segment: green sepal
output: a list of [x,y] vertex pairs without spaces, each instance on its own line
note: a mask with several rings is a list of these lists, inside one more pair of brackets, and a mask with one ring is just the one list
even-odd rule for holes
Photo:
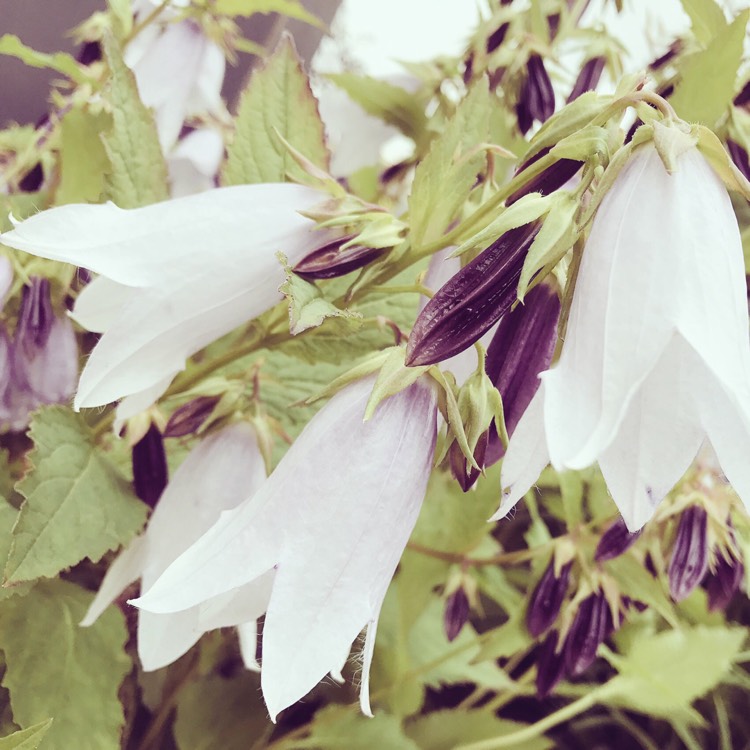
[[702,125],[694,126],[693,131],[697,138],[697,147],[723,182],[728,189],[740,193],[745,199],[750,200],[750,183],[736,166],[719,139],[712,130]]
[[388,356],[382,364],[365,409],[364,420],[368,420],[373,416],[378,405],[387,398],[407,388],[419,379],[429,368],[425,366],[407,367],[405,363],[405,347],[392,347],[389,351]]
[[698,139],[689,126],[682,121],[665,123],[657,120],[653,122],[653,142],[667,172],[672,175],[677,169],[679,157],[695,147]]

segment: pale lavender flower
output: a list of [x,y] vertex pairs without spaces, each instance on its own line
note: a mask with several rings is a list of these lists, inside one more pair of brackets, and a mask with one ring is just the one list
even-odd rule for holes
[[[370,715],[368,683],[378,617],[386,591],[417,518],[431,470],[436,437],[436,394],[430,383],[422,380],[382,402],[368,422],[362,420],[374,380],[369,379],[346,386],[312,419],[259,491],[236,509],[223,514],[220,520],[162,574],[158,581],[133,604],[159,614],[178,613],[227,595],[236,588],[252,589],[273,578],[263,631],[261,685],[271,718],[307,694],[327,673],[339,674],[355,639],[366,629],[361,687],[361,709]],[[237,601],[237,610],[226,609],[225,625],[248,620]]]

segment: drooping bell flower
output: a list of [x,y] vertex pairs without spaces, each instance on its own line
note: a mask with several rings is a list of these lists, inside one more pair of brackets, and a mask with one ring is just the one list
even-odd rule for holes
[[435,364],[460,352],[472,345],[508,311],[515,300],[517,287],[526,254],[540,228],[539,222],[533,222],[506,232],[443,285],[418,316],[407,343],[406,363],[411,366]]
[[638,530],[652,515],[656,506],[685,472],[708,437],[724,473],[745,503],[750,503],[750,471],[746,458],[750,453],[750,350],[743,256],[739,229],[726,188],[697,149],[689,147],[677,156],[674,172],[670,174],[652,142],[638,147],[600,203],[582,257],[559,363],[541,375],[542,384],[518,425],[504,460],[502,484],[507,491],[496,517],[501,517],[529,490],[549,460],[556,469],[580,469],[597,462],[630,531]]
[[283,298],[278,290],[286,275],[275,254],[281,250],[293,264],[329,238],[324,234],[311,232],[314,223],[298,214],[324,199],[324,193],[293,184],[263,184],[221,188],[128,211],[112,205],[64,205],[35,215],[1,236],[3,244],[46,258],[73,264],[101,274],[80,293],[71,316],[86,329],[103,334],[82,371],[73,408],[101,406],[121,398],[117,416],[124,420],[148,407],[164,392],[175,375],[184,368],[187,358],[234,328],[266,311]]
[[[247,423],[236,423],[208,436],[191,451],[177,470],[156,505],[145,531],[127,546],[109,567],[98,592],[81,625],[91,626],[103,611],[132,583],[140,579],[142,592],[146,592],[165,569],[218,520],[222,513],[236,507],[255,492],[265,479],[265,467],[253,430]],[[226,623],[222,616],[224,602],[220,598],[176,613],[156,614],[141,610],[138,614],[137,647],[143,668],[148,671],[158,669],[176,660],[191,648],[205,631],[230,624],[246,624],[254,631],[255,619],[264,611],[268,594],[262,583],[257,589],[235,591],[234,598],[244,609],[242,623]]]
[[[370,420],[362,421],[374,380],[368,378],[345,387],[310,421],[258,493],[222,518],[179,557],[134,605],[158,614],[178,613],[214,600],[242,586],[249,590],[269,575],[272,580],[263,630],[261,681],[264,698],[272,718],[308,693],[328,673],[339,674],[355,639],[366,629],[361,684],[362,711],[370,714],[368,679],[379,612],[389,584],[417,518],[431,469],[436,438],[436,393],[428,381],[420,381],[380,403]],[[225,608],[225,624],[233,624],[230,607]],[[245,614],[238,605],[237,622]]]

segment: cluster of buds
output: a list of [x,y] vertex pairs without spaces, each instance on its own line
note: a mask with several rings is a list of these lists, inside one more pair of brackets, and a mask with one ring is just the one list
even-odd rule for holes
[[[12,338],[4,327],[0,328],[0,366],[2,389],[0,393],[0,425],[11,431],[22,431],[28,424],[31,412],[44,404],[66,403],[75,390],[78,372],[78,348],[72,325],[66,317],[59,317],[54,314],[51,301],[49,280],[31,276],[28,285],[23,287],[15,332]],[[12,283],[12,270],[7,260],[0,258],[0,298],[4,298]]]

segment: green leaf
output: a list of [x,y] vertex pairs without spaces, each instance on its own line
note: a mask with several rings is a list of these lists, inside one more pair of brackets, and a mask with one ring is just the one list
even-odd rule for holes
[[684,10],[690,18],[692,31],[698,41],[704,45],[708,44],[713,38],[726,29],[727,23],[721,7],[713,0],[680,0]]
[[311,733],[308,738],[291,742],[289,747],[300,748],[311,748],[331,750],[338,748],[343,750],[419,750],[419,746],[404,734],[401,721],[395,716],[378,711],[373,718],[365,717],[346,706],[338,705],[329,705],[317,712],[310,727]]
[[739,14],[732,23],[716,35],[704,50],[696,53],[687,59],[681,71],[681,78],[670,101],[680,117],[689,122],[701,123],[713,128],[719,119],[726,111],[733,99],[737,72],[742,58],[745,33],[750,11],[746,10]]
[[[491,712],[479,710],[466,710],[457,709],[437,711],[407,723],[407,734],[424,750],[450,750],[471,743],[505,736],[520,730],[525,726],[517,722],[498,718]],[[545,737],[539,737],[512,746],[518,750],[545,750],[554,746],[552,741]]]
[[651,636],[643,636],[636,640],[626,656],[610,657],[620,674],[607,685],[610,702],[654,716],[683,719],[697,716],[690,708],[691,703],[717,686],[727,675],[746,638],[746,631],[741,628],[711,627],[702,626],[691,629],[672,630]]
[[325,28],[319,19],[304,8],[300,0],[214,0],[211,11],[230,16],[250,16],[257,13],[267,14],[276,13],[308,23],[321,29]]
[[471,90],[458,107],[442,134],[434,140],[426,157],[417,167],[409,201],[409,214],[413,247],[417,249],[440,237],[462,208],[486,159],[484,152],[471,153],[472,148],[486,140],[491,112],[495,105],[489,92],[487,81],[483,77]]
[[395,127],[418,144],[424,140],[426,134],[427,120],[424,110],[424,103],[412,93],[401,87],[373,77],[348,73],[327,74],[330,80],[340,88],[356,103],[369,114],[378,118]]
[[130,0],[107,0],[108,9],[114,20],[114,25],[117,32],[118,38],[123,38],[130,34],[133,24],[133,12]]
[[87,82],[87,75],[84,69],[71,55],[61,52],[50,54],[39,52],[23,44],[19,38],[12,34],[5,34],[0,39],[0,54],[7,55],[18,59],[29,66],[37,68],[46,68],[54,70],[68,77],[77,83]]
[[98,203],[105,186],[106,173],[109,169],[109,159],[99,135],[110,127],[110,118],[103,114],[93,114],[77,109],[72,109],[63,118],[61,128],[60,181],[56,194],[56,204],[77,203]]
[[90,433],[80,416],[63,407],[50,407],[37,412],[32,419],[29,433],[36,447],[29,457],[35,468],[16,486],[25,499],[13,530],[13,542],[5,571],[6,583],[16,583],[42,577],[53,577],[62,570],[88,557],[95,562],[108,551],[128,542],[142,528],[148,508],[132,494],[129,484],[92,444]]
[[25,729],[18,731],[9,736],[0,739],[0,750],[36,750],[47,733],[53,721],[52,719],[48,719]]
[[509,657],[526,649],[530,646],[533,640],[526,626],[522,608],[512,613],[510,619],[490,633],[484,634],[482,646],[475,658],[477,662],[496,659],[504,657]]
[[277,135],[279,135],[315,165],[327,169],[330,157],[325,142],[324,128],[307,76],[303,70],[291,36],[284,33],[276,49],[263,66],[253,72],[247,87],[240,98],[234,140],[227,148],[227,158],[222,170],[221,178],[224,185],[248,184],[268,182],[283,182],[290,178],[303,182],[306,176]]
[[110,80],[106,96],[112,108],[113,128],[103,137],[105,148],[111,164],[111,172],[107,179],[108,197],[121,208],[133,208],[165,200],[169,197],[166,165],[160,146],[153,114],[141,101],[133,74],[123,61],[121,49],[110,34],[104,37],[104,51],[110,70]]
[[[13,529],[19,516],[19,512],[2,498],[0,498],[0,564],[4,568],[8,559],[13,540]],[[32,584],[23,584],[15,586],[0,588],[0,602],[5,599],[18,594],[26,594],[30,589]]]
[[111,606],[90,629],[78,626],[92,600],[92,595],[69,581],[42,581],[26,596],[5,600],[0,607],[0,648],[5,654],[7,667],[2,684],[10,690],[14,721],[27,728],[52,718],[53,722],[44,739],[44,750],[118,750],[124,719],[123,710],[118,698],[120,684],[133,665],[123,649],[128,636],[123,614]]
[[270,731],[265,708],[259,696],[259,679],[257,675],[246,672],[232,679],[211,675],[192,681],[179,692],[174,730],[175,739],[179,750],[250,750],[256,740]]

